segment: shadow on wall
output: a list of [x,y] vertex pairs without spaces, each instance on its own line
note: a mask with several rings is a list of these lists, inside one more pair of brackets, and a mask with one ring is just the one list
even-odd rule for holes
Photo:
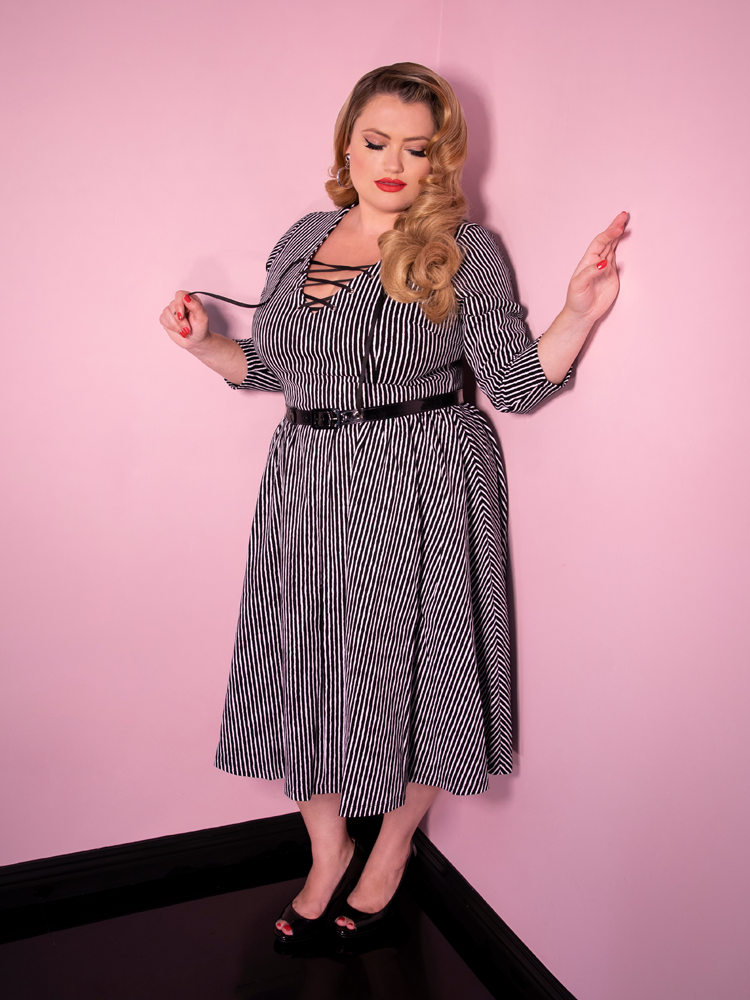
[[[455,77],[451,74],[451,82],[464,110],[469,132],[469,154],[462,178],[462,186],[469,203],[468,217],[471,221],[486,227],[488,211],[483,192],[484,179],[489,170],[491,159],[492,137],[492,120],[488,112],[484,98],[473,85],[462,79],[460,75]],[[490,229],[493,238],[499,247],[509,269],[514,297],[520,301],[519,293],[514,266],[500,234]],[[524,307],[524,319],[527,312]]]
[[[492,142],[492,122],[484,98],[474,86],[459,75],[450,74],[450,81],[464,110],[469,132],[469,153],[462,179],[462,186],[469,203],[468,218],[473,222],[486,226],[488,211],[483,192],[484,181],[490,167]],[[518,754],[520,742],[520,723],[518,699],[518,682],[516,604],[512,565],[508,547],[508,564],[506,570],[506,588],[508,608],[511,660],[511,711],[513,734],[513,748],[516,754],[514,773],[518,770]],[[514,298],[520,300],[514,266],[500,234],[488,228],[508,267]],[[509,776],[498,776],[491,779],[489,797],[495,801],[510,796]],[[475,376],[468,364],[464,361],[464,397],[466,402],[477,406]],[[502,456],[502,445],[493,422],[490,423]],[[524,321],[528,311],[524,308]]]
[[491,121],[484,99],[472,85],[458,76],[451,75],[450,81],[463,108],[469,130],[469,154],[463,174],[462,185],[469,203],[468,217],[474,222],[484,225],[487,215],[487,208],[482,191],[484,177],[489,170],[491,143]]

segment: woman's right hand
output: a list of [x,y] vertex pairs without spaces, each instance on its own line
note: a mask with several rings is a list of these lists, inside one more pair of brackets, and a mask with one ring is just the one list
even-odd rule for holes
[[208,316],[200,300],[186,291],[182,290],[176,292],[174,299],[163,311],[160,317],[160,322],[171,339],[179,346],[189,350],[205,341],[209,335],[209,323]]
[[175,295],[175,299],[163,310],[159,321],[175,344],[187,350],[204,364],[233,384],[242,385],[247,373],[247,360],[242,347],[235,341],[227,337],[210,333],[208,315],[199,299],[180,289]]

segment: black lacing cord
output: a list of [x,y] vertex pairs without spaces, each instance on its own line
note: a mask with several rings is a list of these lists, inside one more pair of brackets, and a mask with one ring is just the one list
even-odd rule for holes
[[334,307],[332,301],[339,292],[334,292],[326,297],[317,297],[305,291],[305,287],[319,285],[333,285],[346,292],[350,291],[349,285],[357,275],[355,274],[345,278],[334,279],[326,276],[341,271],[354,271],[358,273],[363,273],[368,270],[371,265],[336,265],[313,260],[308,267],[307,276],[302,292],[306,303],[313,308],[320,306]]
[[[349,284],[356,275],[344,279],[332,280],[323,276],[331,272],[349,270],[361,273],[369,269],[372,265],[335,265],[311,260],[308,270],[306,284],[319,285],[329,284],[338,286],[343,291],[349,291]],[[363,388],[367,372],[368,363],[374,339],[375,330],[381,318],[387,294],[381,286],[367,335],[364,353],[355,396],[355,405],[357,410],[363,410]],[[270,294],[256,304],[244,303],[219,294],[202,291],[192,291],[189,295],[204,295],[243,308],[258,308],[268,303],[273,298],[280,286],[282,280],[291,269],[307,258],[303,257],[293,261],[283,270]],[[314,309],[313,303],[333,308],[332,300],[339,292],[323,298],[318,298],[307,293],[303,290],[304,301]],[[310,274],[314,264],[317,269]]]
[[210,297],[243,308],[258,308],[268,303],[274,296],[279,287],[282,280],[291,269],[306,259],[304,256],[289,263],[279,277],[272,291],[266,298],[255,304],[250,304],[235,300],[225,296],[205,291],[195,291],[189,292],[189,296],[201,295]]
[[[372,265],[340,265],[330,264],[318,261],[311,261],[308,268],[305,285],[333,285],[348,292],[350,283],[357,275],[353,275],[347,278],[333,279],[324,275],[347,270],[362,273],[368,270]],[[207,296],[243,308],[258,308],[268,303],[274,296],[279,287],[282,280],[291,269],[307,258],[303,257],[290,262],[280,275],[272,291],[266,298],[255,304],[249,304],[219,294],[196,290],[188,293],[192,296],[197,295]],[[332,299],[339,293],[335,292],[328,296],[320,298],[309,294],[303,289],[303,296],[307,304],[312,304],[333,307]]]

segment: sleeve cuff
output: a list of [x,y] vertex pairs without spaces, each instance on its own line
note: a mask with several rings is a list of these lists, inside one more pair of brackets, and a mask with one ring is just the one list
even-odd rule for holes
[[538,354],[538,346],[542,338],[541,336],[531,345],[534,357],[539,370],[540,379],[545,383],[548,390],[547,395],[566,386],[572,375],[574,369],[572,364],[561,383],[551,382],[547,377],[545,373]]
[[236,384],[225,378],[226,384],[233,389],[256,389],[268,391],[280,391],[282,387],[277,378],[263,362],[258,355],[251,337],[250,339],[236,341],[245,355],[247,366],[247,372],[242,382]]

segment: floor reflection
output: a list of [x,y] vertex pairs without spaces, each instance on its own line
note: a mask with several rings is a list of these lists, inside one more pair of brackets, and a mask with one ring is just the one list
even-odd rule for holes
[[0,946],[0,995],[6,1000],[247,1000],[453,1000],[485,1000],[491,996],[406,892],[402,896],[399,914],[384,934],[356,948],[342,944],[334,934],[294,954],[278,954],[274,947],[273,921],[302,885],[301,879],[148,910]]

